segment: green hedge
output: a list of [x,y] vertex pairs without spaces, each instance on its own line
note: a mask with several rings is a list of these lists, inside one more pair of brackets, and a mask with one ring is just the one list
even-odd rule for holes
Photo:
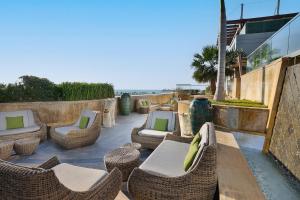
[[76,82],[72,83],[68,82],[64,82],[66,83],[63,83],[58,86],[60,89],[62,93],[62,100],[68,101],[79,100],[86,100],[99,99],[110,98],[114,97],[114,90],[112,85],[111,84],[101,83],[82,83]]
[[0,102],[23,102],[46,101],[65,101],[84,100],[101,99],[114,97],[114,89],[111,84],[93,83],[71,83],[67,82],[57,85],[47,79],[33,76],[23,76],[19,78],[19,83],[3,85],[5,84],[0,84]]

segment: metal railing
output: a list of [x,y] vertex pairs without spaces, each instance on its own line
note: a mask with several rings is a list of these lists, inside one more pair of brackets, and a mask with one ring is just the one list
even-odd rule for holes
[[300,13],[296,16],[268,39],[247,57],[247,73],[253,70],[268,64],[277,59],[283,57],[290,55],[296,51],[300,50]]

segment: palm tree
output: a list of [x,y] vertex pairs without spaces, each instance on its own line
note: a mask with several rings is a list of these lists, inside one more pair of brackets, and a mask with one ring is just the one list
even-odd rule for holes
[[[195,70],[193,74],[193,78],[198,82],[202,83],[205,82],[209,82],[212,94],[214,94],[216,87],[217,73],[218,69],[217,65],[218,59],[218,49],[217,47],[213,45],[208,45],[210,46],[205,46],[202,50],[201,54],[198,53],[194,55],[194,57],[193,61],[191,65]],[[242,52],[233,50],[226,52],[226,56],[227,60],[225,71],[226,76],[230,76],[233,75],[234,71],[232,67],[236,64],[238,55],[242,55]]]
[[225,75],[226,55],[227,36],[226,31],[226,13],[225,4],[224,0],[220,0],[220,6],[221,10],[220,17],[220,31],[218,40],[219,52],[218,61],[218,65],[217,84],[216,91],[214,95],[214,100],[224,100],[225,98]]

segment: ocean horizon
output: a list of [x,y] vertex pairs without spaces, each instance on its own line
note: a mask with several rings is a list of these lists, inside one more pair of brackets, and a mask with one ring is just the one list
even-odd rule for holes
[[129,93],[131,95],[136,95],[153,94],[159,94],[167,92],[176,91],[174,90],[168,90],[164,89],[162,90],[158,90],[152,89],[154,90],[148,89],[116,89],[115,91],[115,95],[118,96],[122,95],[124,93]]

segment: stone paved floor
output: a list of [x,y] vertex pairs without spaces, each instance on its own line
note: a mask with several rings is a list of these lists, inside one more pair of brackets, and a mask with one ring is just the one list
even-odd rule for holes
[[[106,153],[121,146],[126,143],[131,142],[131,132],[134,127],[139,127],[144,123],[146,119],[146,115],[142,115],[134,113],[129,116],[119,116],[116,122],[116,126],[113,128],[102,128],[100,136],[94,145],[89,146],[70,150],[65,150],[55,144],[50,140],[48,140],[40,144],[35,154],[28,156],[14,156],[11,161],[19,164],[28,165],[33,165],[41,163],[45,161],[53,156],[57,156],[61,162],[69,163],[74,164],[80,166],[93,168],[100,169],[105,169],[103,158]],[[141,153],[141,160],[145,159],[152,151],[143,150]]]
[[[35,165],[43,162],[55,155],[63,162],[74,164],[80,166],[89,167],[99,169],[105,169],[103,162],[103,158],[106,153],[126,143],[131,141],[130,135],[132,128],[142,125],[147,116],[134,113],[129,116],[118,116],[116,126],[113,128],[103,128],[100,136],[94,145],[82,148],[71,150],[64,150],[49,140],[41,144],[35,154],[31,156],[14,156],[11,161],[23,165]],[[300,200],[300,190],[296,183],[290,181],[290,178],[283,173],[277,166],[275,161],[265,154],[261,153],[264,138],[260,136],[257,136],[240,133],[234,133],[235,136],[253,172],[267,199],[272,200]],[[144,160],[150,155],[151,151],[147,150],[143,150],[141,153],[141,159]]]

